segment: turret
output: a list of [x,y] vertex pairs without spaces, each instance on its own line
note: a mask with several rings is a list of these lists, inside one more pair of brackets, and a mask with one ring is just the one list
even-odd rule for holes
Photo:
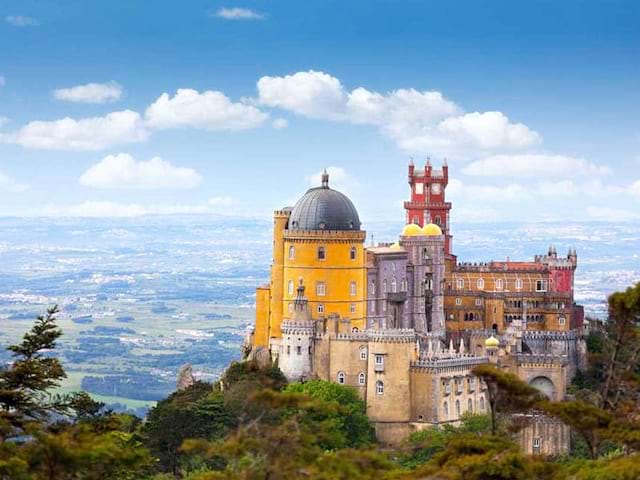
[[280,369],[289,381],[299,381],[310,377],[312,373],[313,339],[315,332],[315,324],[311,316],[308,301],[304,294],[305,290],[302,279],[300,279],[296,297],[294,301],[294,314],[292,320],[283,322],[281,326],[282,340],[278,360]]

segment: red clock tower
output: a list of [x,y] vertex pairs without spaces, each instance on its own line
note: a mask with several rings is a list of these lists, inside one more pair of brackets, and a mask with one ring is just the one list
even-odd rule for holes
[[445,201],[445,190],[448,183],[448,167],[445,159],[441,170],[432,168],[429,158],[423,171],[416,169],[412,160],[408,168],[408,180],[411,191],[411,200],[403,203],[406,211],[406,223],[414,223],[423,226],[429,223],[433,223],[440,226],[445,236],[445,254],[451,255],[452,239],[449,228],[451,203]]

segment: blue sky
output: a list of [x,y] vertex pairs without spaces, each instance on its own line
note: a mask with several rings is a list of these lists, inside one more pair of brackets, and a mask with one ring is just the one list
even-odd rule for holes
[[293,202],[326,166],[332,174],[332,184],[352,196],[364,220],[402,218],[401,201],[407,196],[406,165],[411,156],[421,165],[429,154],[437,166],[446,155],[450,166],[454,221],[598,219],[640,220],[640,4],[635,1],[487,1],[246,1],[242,2],[188,1],[3,1],[0,10],[0,215],[50,215],[125,216],[152,213],[213,213],[268,216],[271,210]]

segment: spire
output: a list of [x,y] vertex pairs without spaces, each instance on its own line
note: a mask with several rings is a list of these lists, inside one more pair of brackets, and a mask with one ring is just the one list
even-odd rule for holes
[[460,341],[459,352],[460,354],[464,354],[465,352],[465,347],[463,338],[461,336]]
[[426,166],[429,167],[431,166],[431,157],[429,156],[427,156],[427,159]]
[[443,166],[446,167],[448,166],[448,162],[446,157],[444,157],[444,161]]
[[323,171],[322,176],[322,188],[329,188],[329,175],[326,169],[326,167]]
[[414,162],[413,157],[410,157],[410,161],[409,164],[410,166],[414,166]]
[[449,353],[453,353],[455,352],[453,344],[453,339],[450,339],[449,346]]

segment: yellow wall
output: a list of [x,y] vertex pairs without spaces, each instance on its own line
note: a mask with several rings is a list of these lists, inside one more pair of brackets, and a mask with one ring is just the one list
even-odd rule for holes
[[[366,272],[364,266],[363,232],[335,232],[331,234],[301,239],[297,232],[285,236],[284,246],[285,258],[284,262],[282,311],[285,318],[290,318],[291,314],[289,309],[296,295],[296,289],[301,278],[305,287],[305,295],[309,301],[312,317],[317,318],[337,313],[341,318],[351,318],[352,326],[364,329],[366,285]],[[317,282],[323,282],[325,286],[325,295],[317,295]],[[318,259],[318,247],[325,247],[325,260]],[[352,247],[356,249],[356,257],[352,260],[350,256]],[[351,294],[351,282],[356,284],[355,296]],[[318,312],[318,304],[324,305],[324,313]],[[290,258],[290,247],[294,247],[294,257]],[[355,307],[355,312],[350,311],[352,303]]]
[[254,346],[268,346],[269,332],[270,308],[270,297],[271,291],[270,287],[266,286],[264,287],[258,287],[256,290],[256,315],[254,337]]
[[271,289],[270,312],[269,330],[268,337],[275,336],[280,337],[280,326],[282,319],[282,312],[284,256],[284,232],[290,213],[286,211],[274,211],[274,218],[273,243],[273,262],[271,272]]

